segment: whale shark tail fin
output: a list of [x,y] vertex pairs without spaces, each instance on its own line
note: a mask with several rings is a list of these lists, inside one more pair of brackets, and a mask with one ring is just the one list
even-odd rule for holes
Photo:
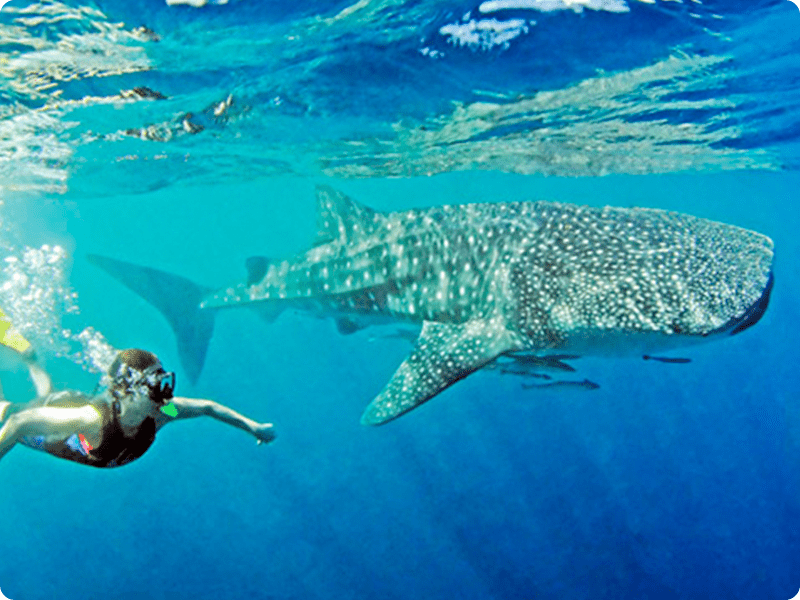
[[92,254],[87,257],[90,263],[100,268],[151,304],[166,318],[176,336],[178,352],[181,364],[191,382],[196,382],[201,372],[214,325],[214,310],[200,310],[199,305],[203,297],[208,294],[211,290],[188,279],[174,274],[99,255]]

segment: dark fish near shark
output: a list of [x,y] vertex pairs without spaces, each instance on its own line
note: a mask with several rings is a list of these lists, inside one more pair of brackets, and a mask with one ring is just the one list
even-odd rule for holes
[[378,425],[398,417],[502,355],[528,353],[552,368],[562,355],[642,355],[736,334],[755,324],[767,308],[772,287],[773,242],[766,236],[734,226],[656,209],[578,206],[544,201],[449,206],[389,213],[377,212],[324,185],[317,190],[318,235],[311,249],[288,260],[249,259],[247,280],[214,291],[175,275],[96,255],[89,259],[151,302],[166,316],[176,333],[182,364],[191,378],[198,377],[212,331],[214,310],[246,306],[257,310],[269,321],[289,307],[336,318],[341,332],[349,333],[371,324],[401,321],[422,326],[413,350],[362,415],[362,424]]
[[653,361],[671,364],[687,364],[691,362],[691,359],[687,358],[671,357],[665,357],[644,355],[642,358],[645,360],[651,360]]
[[572,391],[591,391],[599,389],[599,385],[587,379],[580,381],[572,381],[568,380],[562,381],[557,381],[540,384],[521,384],[521,387],[526,390],[537,390],[541,391],[545,390],[562,392],[567,390]]
[[509,360],[518,369],[536,372],[546,371],[553,372],[574,372],[575,368],[563,361],[572,360],[580,358],[580,355],[557,355],[539,356],[527,354],[507,354],[503,357]]

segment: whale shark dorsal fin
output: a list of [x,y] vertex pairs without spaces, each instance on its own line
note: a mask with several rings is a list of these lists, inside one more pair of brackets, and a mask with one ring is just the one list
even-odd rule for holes
[[316,187],[317,226],[317,235],[314,246],[335,242],[343,244],[359,240],[375,231],[383,222],[385,218],[383,214],[353,200],[346,195],[326,185],[320,185]]
[[398,417],[423,403],[454,383],[481,368],[501,354],[518,348],[501,317],[486,319],[477,319],[458,324],[425,322],[415,347],[411,354],[400,366],[382,392],[371,402],[362,415],[361,422],[366,425],[380,425]]

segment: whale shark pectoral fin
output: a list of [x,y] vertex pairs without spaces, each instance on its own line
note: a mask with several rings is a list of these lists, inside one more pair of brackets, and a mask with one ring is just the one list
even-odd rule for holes
[[451,385],[494,360],[500,354],[517,348],[501,317],[468,321],[460,324],[446,324],[425,322],[415,347],[411,354],[400,366],[382,392],[371,402],[362,415],[361,423],[365,425],[379,425],[394,419],[420,405]]

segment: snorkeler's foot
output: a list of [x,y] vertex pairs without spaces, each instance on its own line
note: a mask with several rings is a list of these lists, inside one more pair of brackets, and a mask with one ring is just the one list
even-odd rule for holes
[[0,401],[0,423],[2,423],[4,419],[7,407],[11,405],[11,403],[7,401]]

